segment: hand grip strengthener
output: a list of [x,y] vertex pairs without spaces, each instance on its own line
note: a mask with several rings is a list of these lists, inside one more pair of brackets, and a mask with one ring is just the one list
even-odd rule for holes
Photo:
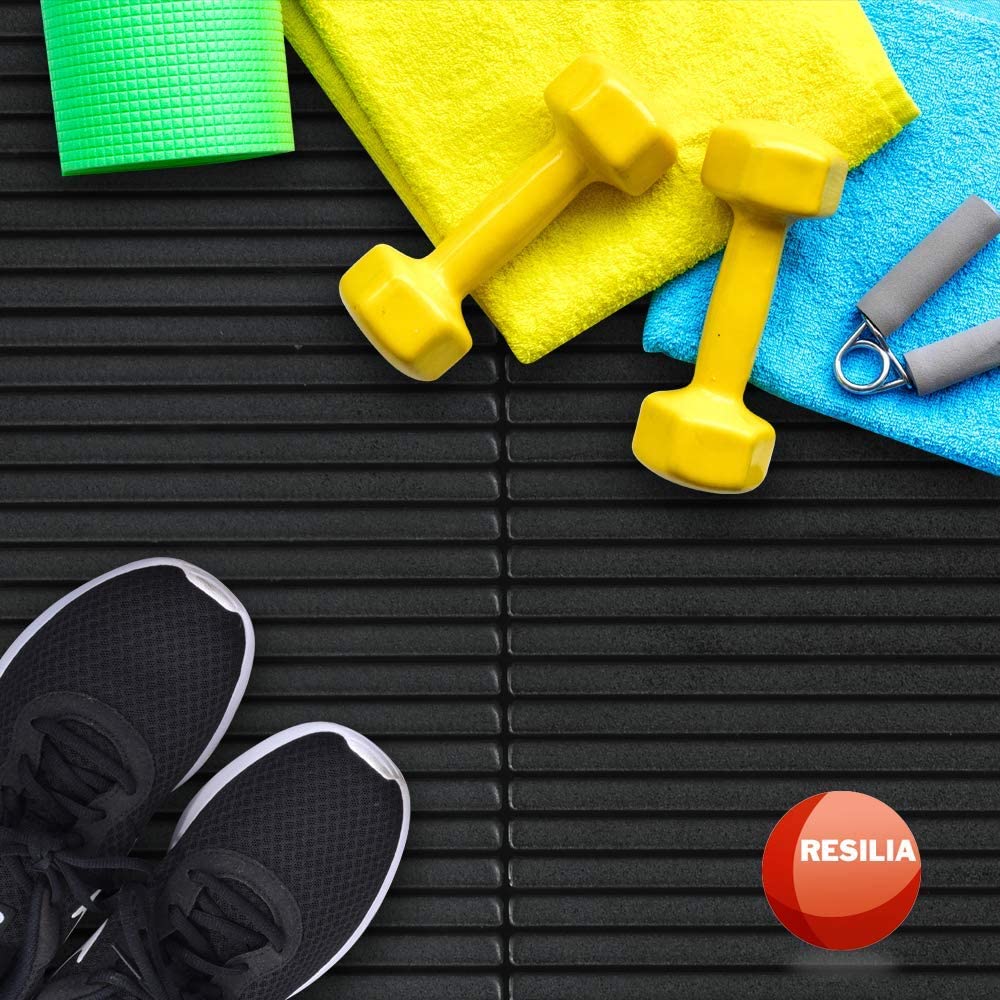
[[[980,197],[970,196],[857,302],[863,321],[838,351],[834,364],[835,377],[843,388],[861,396],[903,387],[912,389],[921,397],[1000,366],[1000,317],[898,356],[890,347],[887,339],[960,269],[1000,233],[1000,212]],[[878,377],[867,383],[854,382],[844,371],[844,359],[855,351],[868,351],[878,357],[881,367]]]

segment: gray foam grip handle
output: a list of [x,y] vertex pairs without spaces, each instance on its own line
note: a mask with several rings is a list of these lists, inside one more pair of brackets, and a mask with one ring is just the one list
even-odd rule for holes
[[921,396],[927,395],[989,370],[1000,365],[1000,317],[928,345],[906,353],[904,359],[915,390]]
[[1000,232],[1000,214],[987,202],[976,196],[970,196],[858,301],[858,309],[883,335],[888,336],[904,322],[938,289]]

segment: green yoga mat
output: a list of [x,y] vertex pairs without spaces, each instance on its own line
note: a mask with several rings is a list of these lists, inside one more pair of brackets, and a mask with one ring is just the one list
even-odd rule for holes
[[73,175],[222,162],[286,152],[294,149],[280,0],[42,0],[42,10],[63,175]]

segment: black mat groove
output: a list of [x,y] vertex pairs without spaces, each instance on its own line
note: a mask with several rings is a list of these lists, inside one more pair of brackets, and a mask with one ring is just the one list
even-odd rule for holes
[[[440,384],[418,387],[393,374],[367,346],[340,307],[335,284],[342,269],[380,238],[417,253],[427,242],[299,62],[291,59],[298,154],[214,168],[63,180],[59,177],[37,3],[3,1],[0,20],[0,647],[67,588],[125,561],[164,552],[200,563],[235,587],[258,623],[260,657],[248,699],[209,772],[276,729],[320,717],[355,726],[381,742],[410,776],[416,811],[412,842],[396,888],[372,932],[308,997],[344,1000],[646,1000],[666,998],[993,998],[1000,968],[1000,858],[997,481],[751,392],[751,406],[779,425],[777,461],[764,488],[743,499],[700,497],[660,483],[630,461],[628,443],[639,401],[648,390],[684,383],[687,367],[640,351],[641,303],[534,367],[519,366],[474,308],[475,352]],[[800,945],[773,922],[758,888],[760,849],[777,816],[803,796],[838,786],[870,791],[897,806],[912,824],[925,856],[925,888],[904,930],[858,955],[828,955]],[[149,854],[163,848],[190,787],[158,817],[142,847]]]

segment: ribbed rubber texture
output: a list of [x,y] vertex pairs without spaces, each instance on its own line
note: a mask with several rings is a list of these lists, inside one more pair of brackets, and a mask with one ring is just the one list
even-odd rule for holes
[[[478,311],[469,310],[474,350],[440,382],[420,386],[391,371],[342,312],[338,274],[378,241],[425,254],[428,242],[298,60],[290,60],[300,155],[203,169],[59,181],[36,4],[0,5],[0,57],[12,83],[0,91],[4,143],[0,397],[4,421],[0,462],[1,625],[8,635],[67,587],[110,563],[171,550],[230,583],[256,620],[259,653],[248,698],[209,771],[281,728],[318,718],[339,721],[371,736],[406,773],[416,810],[408,849],[386,905],[352,952],[302,1000],[996,1000],[1000,979],[1000,781],[999,480],[749,390],[748,405],[778,427],[778,447],[767,482],[747,497],[705,497],[674,487],[639,469],[628,448],[643,395],[689,382],[691,367],[641,351],[641,302],[533,366],[517,365]],[[870,792],[901,810],[917,836],[925,868],[921,896],[904,928],[866,952],[831,955],[799,943],[774,922],[760,889],[760,853],[772,825],[799,798],[834,787]],[[190,793],[185,789],[148,830],[146,855],[162,850]]]
[[63,174],[71,175],[217,162],[287,152],[294,148],[280,6],[280,0],[41,0]]

